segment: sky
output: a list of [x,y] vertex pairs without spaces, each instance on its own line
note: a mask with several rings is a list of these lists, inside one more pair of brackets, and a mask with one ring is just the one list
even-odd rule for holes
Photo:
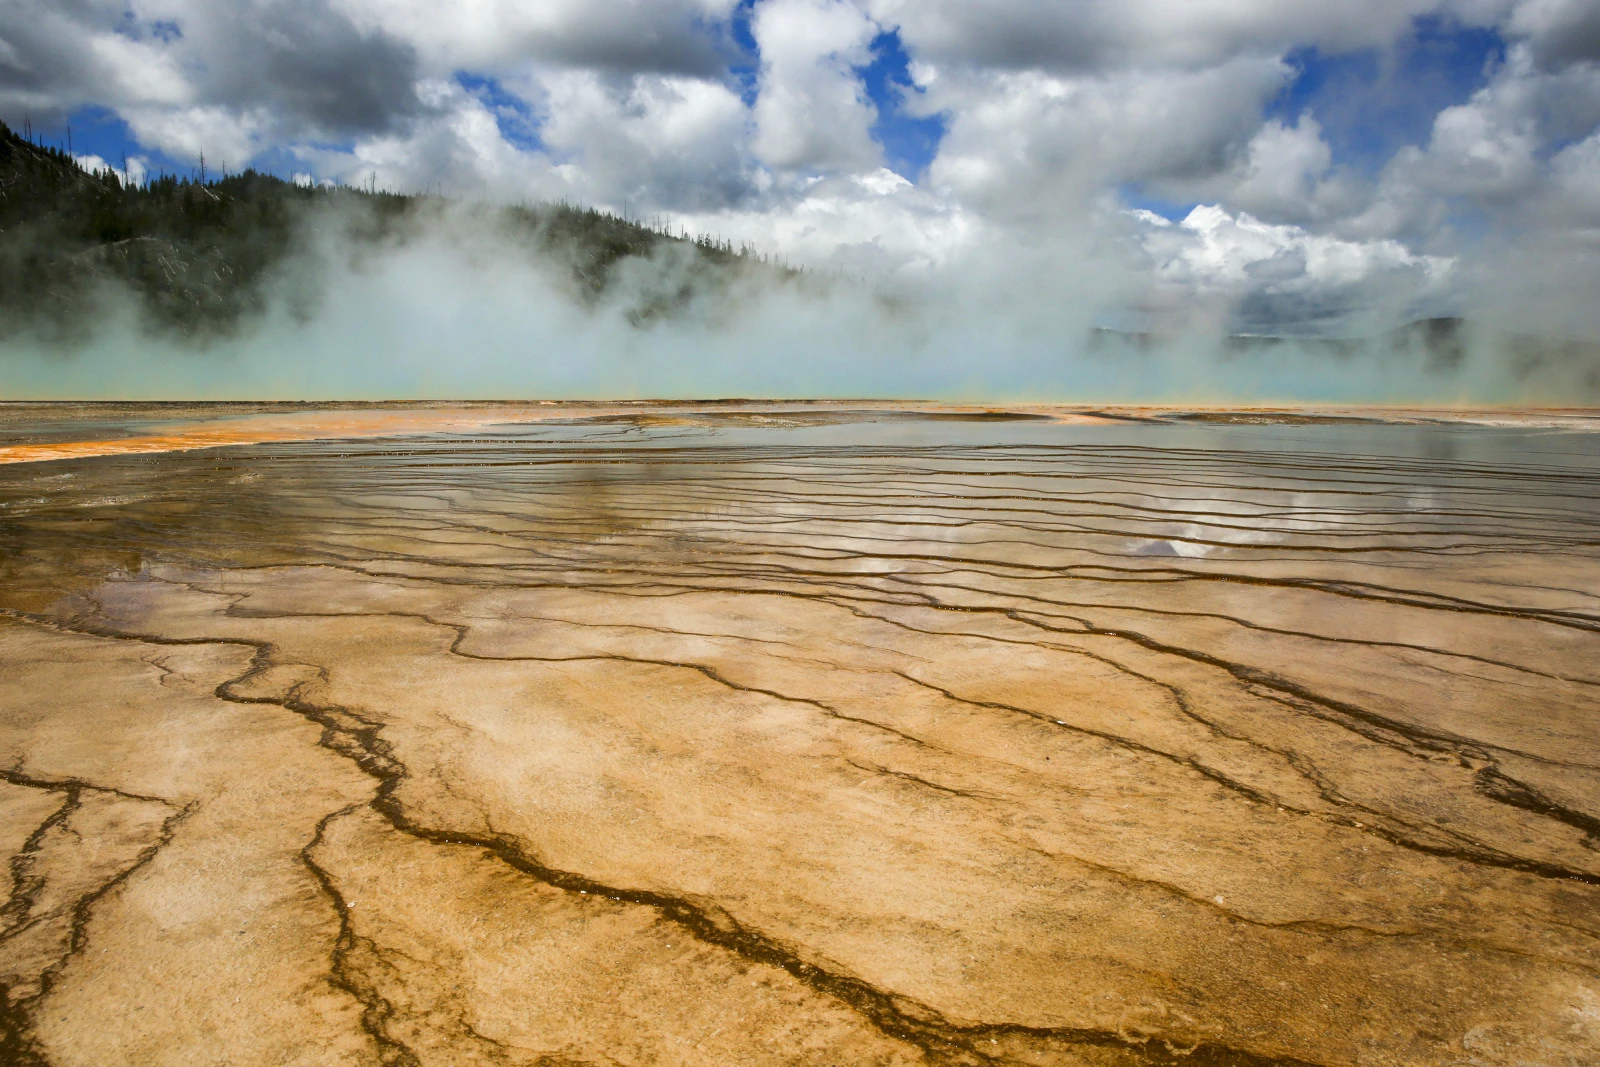
[[754,245],[798,263],[925,293],[957,276],[998,278],[992,299],[1073,302],[1093,324],[1121,328],[1363,336],[1418,316],[1468,314],[1587,340],[1600,335],[1600,0],[519,0],[11,0],[0,6],[0,119],[71,147],[83,161],[141,173],[256,168],[286,176],[500,201],[570,200]]

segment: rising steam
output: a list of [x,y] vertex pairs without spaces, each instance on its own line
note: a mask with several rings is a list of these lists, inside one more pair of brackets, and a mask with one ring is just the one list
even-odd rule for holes
[[1026,251],[976,240],[949,264],[916,277],[872,279],[781,269],[747,257],[713,256],[693,242],[665,240],[613,264],[600,285],[584,273],[580,247],[530,239],[527,227],[508,226],[505,209],[434,200],[377,234],[368,208],[330,203],[300,219],[288,254],[263,276],[251,312],[223,331],[186,335],[159,327],[131,293],[111,279],[96,281],[91,314],[66,341],[34,327],[14,329],[0,347],[4,395],[12,399],[258,399],[844,397],[1234,404],[1256,402],[1571,404],[1600,400],[1600,347],[1538,339],[1472,323],[1386,331],[1360,342],[1241,339],[1187,325],[1167,334],[1114,332],[1096,326],[1139,295],[1137,267],[1085,239],[1040,240]]

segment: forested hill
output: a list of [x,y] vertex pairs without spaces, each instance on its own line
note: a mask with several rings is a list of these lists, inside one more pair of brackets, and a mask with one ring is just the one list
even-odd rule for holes
[[[89,173],[60,149],[34,144],[0,122],[0,337],[20,328],[66,340],[87,331],[105,306],[106,282],[120,283],[132,292],[149,327],[199,338],[230,332],[266,306],[267,284],[304,246],[310,230],[335,225],[357,248],[404,240],[430,219],[440,219],[453,206],[439,197],[405,195],[340,186],[301,186],[254,170],[215,178],[161,176],[142,183],[123,183],[114,172]],[[492,213],[483,230],[561,264],[577,300],[602,300],[622,264],[630,260],[654,261],[665,246],[678,254],[673,271],[657,271],[659,284],[631,294],[626,313],[637,323],[668,315],[706,288],[717,288],[744,271],[793,278],[795,272],[717,241],[686,239],[604,213],[565,205],[502,207],[453,205],[470,212]]]

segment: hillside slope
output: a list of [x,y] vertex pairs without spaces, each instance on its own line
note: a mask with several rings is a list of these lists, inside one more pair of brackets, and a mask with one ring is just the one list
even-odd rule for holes
[[[124,184],[113,172],[89,173],[59,149],[31,143],[0,122],[0,336],[21,328],[65,341],[91,330],[111,282],[132,292],[147,327],[200,339],[231,332],[266,306],[268,283],[280,277],[315,232],[338,231],[350,249],[371,251],[414,237],[432,222],[457,230],[472,220],[502,243],[558,265],[576,300],[593,302],[604,298],[623,269],[633,267],[625,312],[637,325],[672,313],[696,297],[750,274],[793,280],[799,273],[719,242],[685,239],[601,212],[564,205],[497,207],[465,205],[430,196],[411,196],[339,186],[303,187],[254,170],[206,181],[165,175],[142,184]],[[647,266],[665,259],[672,264],[653,271]]]

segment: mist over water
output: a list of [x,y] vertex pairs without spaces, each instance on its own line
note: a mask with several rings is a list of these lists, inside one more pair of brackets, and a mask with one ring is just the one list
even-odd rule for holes
[[264,399],[849,397],[1211,404],[1287,403],[1584,404],[1600,399],[1600,346],[1543,342],[1466,323],[1446,354],[1399,334],[1341,347],[1324,341],[1249,343],[1191,323],[1159,333],[1121,333],[1095,328],[1125,315],[1140,286],[1136,268],[1086,241],[1046,237],[1028,250],[973,242],[963,255],[913,276],[871,277],[707,266],[691,243],[662,243],[653,255],[622,260],[598,295],[578,293],[559,254],[535,252],[497,226],[495,210],[448,204],[419,218],[401,236],[374,242],[353,237],[349,221],[328,210],[307,221],[299,249],[264,285],[264,310],[230,334],[194,340],[146,327],[131,295],[105,284],[94,322],[69,345],[15,333],[0,348],[4,395],[11,399]]

